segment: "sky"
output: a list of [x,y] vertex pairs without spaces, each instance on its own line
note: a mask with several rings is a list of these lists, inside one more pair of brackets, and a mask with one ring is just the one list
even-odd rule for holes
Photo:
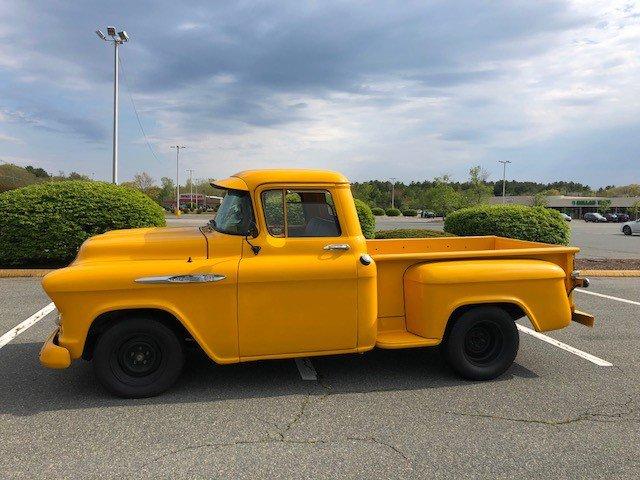
[[[156,178],[175,175],[175,152],[170,145],[187,145],[181,153],[180,177],[192,168],[196,178],[219,178],[250,168],[325,168],[341,171],[353,181],[395,178],[402,181],[425,180],[444,174],[463,181],[472,165],[481,165],[495,181],[503,176],[499,160],[510,160],[507,178],[538,181],[573,180],[595,186],[640,183],[640,5],[626,1],[401,1],[234,2],[228,1],[0,1],[0,161],[42,167],[51,172],[75,171],[109,181],[111,173],[113,50],[93,33],[111,24],[128,32],[132,40],[121,48],[120,180],[131,179],[136,172],[146,171]],[[147,140],[138,125],[133,105],[137,109]]]

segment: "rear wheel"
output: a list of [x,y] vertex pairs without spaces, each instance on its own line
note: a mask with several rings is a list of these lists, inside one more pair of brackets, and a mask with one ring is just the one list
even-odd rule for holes
[[516,325],[508,313],[499,307],[488,306],[473,308],[465,313],[456,320],[443,346],[443,353],[446,360],[455,371],[465,378],[475,380],[486,380],[496,378],[507,370],[515,359],[519,345],[519,336]]
[[629,225],[625,225],[622,230],[625,235],[631,235],[632,233],[631,227]]
[[104,332],[98,339],[94,350],[93,359],[94,372],[102,385],[114,395],[129,398],[138,398],[158,395],[170,387],[177,379],[184,363],[182,343],[171,329],[162,323],[151,318],[132,318],[121,321]]

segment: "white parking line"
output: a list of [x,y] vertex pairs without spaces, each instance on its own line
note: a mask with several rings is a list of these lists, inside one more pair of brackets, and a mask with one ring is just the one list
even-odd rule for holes
[[304,358],[296,358],[295,362],[300,374],[301,378],[308,381],[317,381],[317,374],[312,362],[310,358],[306,357]]
[[578,292],[596,296],[613,300],[621,302],[640,306],[640,302],[630,300],[612,296],[607,295],[595,292],[583,290],[581,289],[576,289],[574,290]]
[[528,328],[519,324],[516,324],[519,331],[528,334],[548,343],[571,353],[587,360],[597,365],[605,367],[611,367],[613,364],[605,360],[575,348],[571,346]]
[[8,343],[20,334],[41,320],[54,310],[56,305],[52,302],[28,318],[0,337],[0,348],[4,347]]

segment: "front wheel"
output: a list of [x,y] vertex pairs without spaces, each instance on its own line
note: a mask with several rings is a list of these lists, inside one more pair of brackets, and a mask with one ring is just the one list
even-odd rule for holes
[[98,338],[93,355],[93,364],[96,377],[107,390],[118,396],[128,398],[140,398],[158,395],[170,387],[176,380],[181,372],[184,362],[184,357],[182,343],[171,329],[164,324],[152,318],[130,318],[121,321],[107,330]]
[[631,235],[632,233],[631,227],[627,225],[626,224],[623,228],[623,233],[626,235]]
[[519,335],[515,323],[508,313],[501,308],[490,306],[473,308],[465,313],[456,320],[449,333],[443,345],[443,354],[449,365],[462,377],[473,380],[489,380],[497,377],[506,371],[514,361],[519,347]]

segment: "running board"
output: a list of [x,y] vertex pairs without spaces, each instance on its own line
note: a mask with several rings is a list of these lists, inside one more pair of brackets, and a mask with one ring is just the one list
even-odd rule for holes
[[441,340],[435,339],[425,338],[411,333],[405,330],[390,330],[378,332],[376,343],[376,347],[384,349],[397,349],[432,346],[439,344]]

